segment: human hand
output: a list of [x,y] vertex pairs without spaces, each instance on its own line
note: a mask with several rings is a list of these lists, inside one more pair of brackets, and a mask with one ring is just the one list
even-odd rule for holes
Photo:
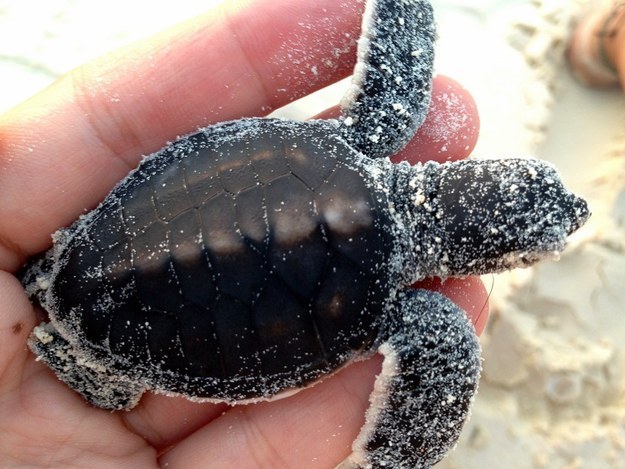
[[[354,0],[303,2],[257,0],[246,8],[228,6],[79,68],[27,102],[0,117],[0,281],[0,434],[0,465],[69,466],[89,467],[118,466],[146,467],[155,465],[232,467],[332,467],[346,457],[363,421],[375,374],[379,371],[380,358],[355,363],[314,387],[283,400],[231,408],[222,404],[197,404],[184,399],[147,394],[133,411],[113,413],[92,407],[34,358],[25,345],[30,330],[42,319],[28,301],[15,274],[28,257],[49,247],[51,234],[97,204],[115,184],[145,155],[159,149],[168,141],[206,125],[243,116],[262,115],[351,73],[356,54],[353,38],[357,37],[362,13]],[[398,157],[413,162],[430,159],[456,159],[468,156],[477,138],[477,115],[470,97],[454,82],[440,77],[435,83],[433,104],[429,118],[411,144]],[[468,312],[480,331],[485,319],[486,294],[478,279],[451,280],[438,287]]]

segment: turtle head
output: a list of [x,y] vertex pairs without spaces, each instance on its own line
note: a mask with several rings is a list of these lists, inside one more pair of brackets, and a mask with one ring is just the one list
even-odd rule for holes
[[566,189],[553,166],[540,160],[526,159],[504,159],[500,160],[471,160],[423,167],[431,176],[425,176],[427,191],[419,200],[429,206],[429,227],[421,244],[425,244],[433,255],[425,275],[449,276],[492,273],[518,267],[525,267],[547,258],[557,258],[565,246],[567,237],[583,225],[590,215],[586,202]]

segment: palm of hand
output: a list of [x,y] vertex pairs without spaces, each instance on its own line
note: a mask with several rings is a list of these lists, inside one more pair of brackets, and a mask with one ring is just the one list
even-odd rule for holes
[[[147,395],[136,408],[129,412],[110,412],[92,407],[33,358],[24,345],[28,331],[34,324],[35,316],[15,278],[3,272],[1,290],[17,300],[15,306],[19,322],[8,328],[2,327],[3,341],[0,386],[0,432],[4,435],[0,444],[0,462],[8,465],[33,464],[45,466],[84,467],[129,465],[133,467],[149,467],[168,462],[204,465],[209,460],[214,467],[229,467],[233,464],[242,467],[294,467],[303,460],[317,461],[320,468],[335,464],[348,454],[349,446],[357,431],[367,403],[366,389],[370,389],[377,363],[373,361],[354,366],[329,381],[281,402],[239,407],[224,413],[229,408],[225,405],[197,404],[184,399]],[[306,433],[324,435],[331,431],[340,434],[342,426],[345,434],[325,442],[323,450],[307,442]],[[363,392],[345,392],[351,381],[370,382]],[[332,409],[335,413],[322,420],[313,416],[323,408]]]
[[[363,421],[379,358],[354,364],[318,385],[281,401],[231,408],[225,405],[193,403],[181,398],[148,395],[130,412],[109,412],[91,407],[34,358],[26,346],[27,336],[41,318],[28,301],[15,274],[26,258],[48,247],[51,233],[75,219],[86,206],[93,207],[137,162],[141,154],[148,154],[176,136],[210,123],[266,112],[349,74],[355,55],[353,43],[339,66],[317,73],[312,81],[294,84],[290,76],[323,62],[346,37],[356,37],[361,13],[351,0],[317,2],[316,6],[291,5],[291,17],[276,14],[289,0],[271,0],[246,10],[223,10],[150,39],[73,72],[36,97],[0,117],[0,285],[0,435],[0,465],[29,465],[94,467],[115,466],[147,467],[171,463],[217,467],[301,467],[333,467],[347,456]],[[431,116],[401,157],[413,161],[440,158],[461,158],[468,155],[477,137],[476,114],[469,96],[453,82],[440,78],[436,83]],[[478,280],[448,281],[442,289],[483,325],[484,292]],[[466,113],[465,125],[452,131],[441,144],[428,131],[447,114]],[[301,59],[297,60],[279,44],[280,38],[298,35],[311,42],[299,52]],[[298,31],[298,23],[322,17],[336,22],[332,30],[326,23],[322,32]],[[119,105],[112,107],[110,96],[118,96]],[[275,31],[260,38],[254,31]],[[208,61],[207,50],[219,51]],[[171,98],[156,110],[152,105]],[[285,68],[285,53],[291,56]],[[239,41],[231,41],[233,30]],[[225,11],[230,20],[221,21]]]

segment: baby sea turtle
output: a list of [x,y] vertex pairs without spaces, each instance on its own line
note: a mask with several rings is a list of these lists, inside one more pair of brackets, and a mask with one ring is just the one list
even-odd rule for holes
[[384,361],[365,426],[354,444],[350,464],[365,467],[428,467],[442,458],[458,437],[479,380],[480,356],[476,335],[464,312],[440,294],[408,287],[426,276],[459,276],[488,273],[530,264],[563,250],[565,238],[584,223],[589,214],[585,202],[565,189],[553,167],[539,161],[520,159],[393,165],[386,157],[405,146],[425,117],[430,98],[435,30],[428,0],[372,0],[367,3],[354,78],[340,119],[302,122],[252,117],[214,125],[180,139],[147,158],[109,193],[97,208],[54,235],[54,247],[28,267],[23,282],[29,295],[47,310],[50,320],[34,329],[29,346],[64,381],[95,405],[108,409],[131,409],[146,390],[199,400],[237,402],[267,399],[308,386],[350,362],[382,352]]

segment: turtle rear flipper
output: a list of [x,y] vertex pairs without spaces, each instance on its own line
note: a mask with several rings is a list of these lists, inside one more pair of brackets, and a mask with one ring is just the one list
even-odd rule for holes
[[136,405],[144,392],[145,387],[112,373],[112,367],[108,369],[102,365],[93,363],[71,346],[50,323],[43,323],[34,329],[30,337],[28,345],[38,358],[53,370],[58,377],[73,389],[81,394],[91,403],[99,407],[112,410],[130,409]]
[[351,86],[344,97],[342,104],[343,116],[341,130],[343,137],[357,149],[371,158],[385,157],[398,151],[406,145],[426,117],[431,97],[431,85],[434,56],[435,30],[432,8],[428,0],[374,0],[367,3],[358,50],[358,61],[355,68]]
[[401,298],[389,337],[378,350],[385,356],[381,372],[376,381],[364,427],[353,445],[353,453],[342,467],[428,468],[440,460],[455,445],[468,414],[472,398],[477,388],[481,366],[478,341],[473,328],[465,313],[450,300],[437,293],[424,290],[413,290]]

